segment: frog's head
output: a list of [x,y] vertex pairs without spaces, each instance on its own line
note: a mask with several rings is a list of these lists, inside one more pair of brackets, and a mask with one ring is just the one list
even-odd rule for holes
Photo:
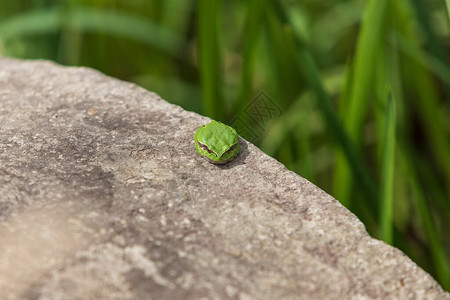
[[223,164],[235,158],[239,152],[240,147],[239,142],[239,136],[234,129],[222,123],[213,120],[211,123],[201,126],[196,132],[194,136],[196,149],[199,154],[210,162],[216,164]]

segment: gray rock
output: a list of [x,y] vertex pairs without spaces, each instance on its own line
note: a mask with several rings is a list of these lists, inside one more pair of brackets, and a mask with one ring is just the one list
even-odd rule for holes
[[295,174],[251,144],[241,141],[242,151],[235,161],[223,166],[212,165],[197,156],[192,138],[195,129],[209,119],[170,104],[136,85],[110,78],[90,69],[61,67],[49,62],[0,59],[0,287],[1,299],[349,299],[450,299],[435,280],[400,251],[370,237],[361,222],[337,201],[309,182]]

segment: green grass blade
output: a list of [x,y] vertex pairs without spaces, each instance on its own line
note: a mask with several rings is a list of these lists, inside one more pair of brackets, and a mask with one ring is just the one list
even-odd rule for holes
[[[387,0],[375,0],[369,1],[364,13],[365,14],[358,40],[353,72],[353,79],[349,97],[345,102],[347,109],[345,113],[344,123],[350,137],[359,149],[360,139],[361,130],[366,113],[367,99],[372,85],[373,75],[373,71],[376,65],[376,53],[383,50],[382,43],[383,45],[382,35],[386,16]],[[336,180],[340,180],[340,184],[334,186],[337,188],[335,192],[336,197],[345,203],[349,203],[351,198],[351,192],[353,188],[352,172],[347,161],[337,160],[335,171]]]
[[252,93],[254,69],[255,62],[257,57],[256,52],[259,40],[263,14],[264,10],[264,2],[257,0],[251,0],[247,2],[247,12],[246,22],[244,30],[244,41],[242,59],[242,66],[240,88],[239,96],[234,106],[234,112],[232,116],[233,118],[239,116],[244,124],[248,124],[248,115],[243,112],[244,107],[248,104],[252,97]]
[[[275,90],[274,97],[276,97],[278,106],[283,110],[290,106],[292,102],[296,100],[304,87],[301,80],[302,76],[295,64],[292,64],[292,58],[295,52],[295,46],[292,40],[288,38],[282,24],[273,15],[269,14],[266,19],[265,25],[266,30],[265,41],[267,44],[267,48],[272,61],[270,62],[276,75],[277,79],[275,82]],[[277,158],[281,160],[290,170],[296,170],[297,166],[296,162],[299,156],[294,138],[295,132],[288,132],[288,137],[283,142],[277,153]],[[251,105],[252,110],[257,112],[259,106]],[[252,128],[260,125],[264,126],[264,124],[251,124]],[[268,7],[263,6],[265,9],[264,14]],[[278,46],[283,44],[283,47]]]
[[[430,16],[430,12],[427,7],[423,0],[411,0],[410,2],[415,12],[416,19],[421,28],[423,33],[422,37],[426,40],[424,42],[430,49],[430,51],[435,58],[440,61],[444,61],[447,59],[445,51],[444,44],[440,40],[436,32],[435,27],[431,20],[433,20]],[[450,85],[445,81],[444,81],[447,94],[450,92]]]
[[178,49],[184,42],[182,37],[169,30],[146,19],[133,15],[100,9],[94,9],[80,8],[74,11],[73,21],[71,25],[85,32],[99,32],[127,38],[135,40],[144,43],[173,55],[177,54]]
[[[438,185],[437,175],[433,166],[428,159],[418,154],[412,145],[406,142],[408,139],[407,129],[410,125],[410,120],[408,117],[408,113],[411,108],[410,101],[405,101],[404,95],[410,92],[409,84],[406,80],[405,76],[401,77],[401,71],[399,61],[400,55],[411,56],[404,50],[401,39],[392,39],[391,44],[393,48],[390,57],[390,64],[392,91],[395,96],[396,104],[398,131],[398,165],[403,175],[402,181],[406,182],[407,186],[402,188],[410,191],[406,196],[412,198],[411,206],[417,211],[418,217],[429,245],[431,253],[429,256],[438,279],[444,287],[449,287],[449,275],[448,254],[446,258],[443,240],[440,236],[436,225],[439,219],[437,214],[434,218],[431,214],[432,209],[436,209],[442,213],[441,219],[448,220],[449,216],[448,204],[443,187]],[[407,26],[407,22],[402,19],[404,15],[399,11],[393,11],[398,18],[397,21],[405,21],[400,23]],[[409,45],[415,53],[420,54],[417,46],[413,43]],[[410,211],[405,212],[410,215],[408,223],[415,222]],[[400,237],[408,241],[408,234],[404,231]],[[432,200],[428,206],[425,193],[426,192]],[[411,247],[405,247],[405,251],[412,252]],[[418,70],[414,70],[407,69],[408,74]],[[438,206],[434,203],[442,199],[443,199]],[[398,211],[396,211],[396,220],[398,217]],[[419,261],[420,265],[426,263]],[[402,36],[402,41],[407,39]],[[411,64],[404,64],[410,67]],[[394,7],[396,10],[400,7]],[[398,197],[395,202],[398,203]],[[404,82],[402,85],[402,78]]]
[[23,13],[17,16],[11,17],[0,22],[0,39],[6,44],[9,39],[24,36],[32,36],[34,35],[56,33],[60,27],[59,9],[49,9],[47,10],[39,10]]
[[402,141],[400,150],[402,151],[400,156],[402,165],[406,169],[406,173],[410,174],[409,179],[413,197],[416,207],[417,212],[418,212],[429,243],[432,255],[430,255],[437,273],[437,276],[444,289],[450,290],[450,267],[448,254],[446,254],[444,247],[439,234],[433,221],[433,218],[430,212],[430,209],[427,204],[426,198],[423,192],[423,189],[420,185],[417,174],[414,167],[415,161],[407,147],[405,141]]
[[286,108],[294,101],[295,101],[304,88],[303,77],[296,65],[292,63],[292,58],[295,54],[296,50],[295,44],[291,37],[287,36],[284,28],[284,24],[280,22],[276,16],[269,12],[270,8],[266,6],[265,17],[266,41],[268,45],[268,50],[272,58],[270,63],[273,67],[274,73],[277,78],[276,83],[276,96],[279,100],[278,103],[282,109]]
[[220,2],[217,0],[198,0],[198,51],[200,74],[204,108],[204,113],[208,116],[217,120],[224,120],[223,110],[224,106],[222,101],[220,67],[220,52],[219,54],[218,28],[219,8]]
[[389,96],[386,107],[385,120],[385,129],[383,143],[383,154],[381,178],[382,181],[381,186],[380,217],[381,233],[381,237],[386,243],[393,244],[393,195],[394,177],[395,155],[395,148],[396,112],[395,103],[391,95]]
[[62,25],[59,44],[58,47],[58,61],[64,64],[73,65],[78,65],[80,60],[82,43],[83,38],[82,34],[78,28],[76,28],[69,23],[63,21],[72,19],[73,15],[77,5],[74,0],[70,0],[63,3],[60,16]]
[[[345,79],[345,84],[344,84],[339,103],[339,114],[341,119],[345,119],[346,110],[347,110],[346,102],[350,97],[350,93],[352,84],[353,76],[353,67],[349,61],[347,67]],[[346,174],[342,175],[341,172],[346,172],[347,170],[343,168],[339,169],[336,169],[333,178],[333,187],[332,189],[335,195],[344,195],[350,192],[346,190],[340,190],[343,189],[348,189],[348,185],[341,185],[341,178],[345,178]],[[346,156],[342,148],[335,148],[335,166],[340,165],[345,165],[348,161]],[[350,197],[344,197],[339,199],[342,204],[348,208],[350,208]]]
[[[403,54],[408,56],[415,61],[431,71],[443,82],[450,87],[450,68],[447,63],[432,54],[429,53],[424,50],[420,49],[416,43],[399,32],[393,31],[391,35],[392,36],[391,43],[395,41],[398,45]],[[450,101],[450,98],[447,100]]]
[[[266,1],[267,5],[270,9],[269,13],[273,12],[284,25],[287,34],[295,41],[297,49],[295,59],[297,65],[304,75],[310,87],[317,97],[319,109],[322,113],[327,124],[333,135],[343,148],[344,152],[350,163],[355,179],[359,182],[363,192],[372,204],[372,211],[377,211],[375,204],[378,198],[378,192],[373,180],[364,163],[352,143],[342,125],[335,111],[331,100],[326,92],[321,80],[318,68],[309,50],[301,39],[292,32],[290,23],[283,9],[278,1]],[[366,215],[366,219],[374,216]]]
[[449,21],[450,19],[450,0],[446,0],[446,2],[447,12],[449,16]]
[[[433,156],[434,163],[445,179],[445,186],[448,198],[450,196],[450,162],[450,141],[446,125],[447,124],[448,114],[442,101],[441,101],[438,87],[434,79],[425,65],[421,63],[422,60],[413,59],[407,61],[404,65],[404,74],[405,80],[409,80],[411,101],[416,111],[424,130],[427,142]],[[410,8],[406,3],[395,1],[393,2],[396,15],[396,30],[404,37],[397,40],[401,50],[404,50],[403,44],[408,40],[407,46],[411,48],[407,51],[421,57],[423,52],[420,46],[420,42],[415,33],[411,30]]]
[[139,16],[95,8],[79,8],[74,9],[71,13],[71,18],[67,19],[61,18],[61,10],[57,8],[27,12],[0,22],[0,38],[5,44],[11,38],[41,35],[56,33],[64,27],[78,29],[84,33],[89,32],[109,34],[115,36],[128,38],[151,46],[164,52],[172,55],[176,54],[180,46],[184,41],[182,37],[165,28]]

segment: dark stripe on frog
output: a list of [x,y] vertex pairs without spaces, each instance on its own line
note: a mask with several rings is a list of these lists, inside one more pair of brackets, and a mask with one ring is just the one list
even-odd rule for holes
[[209,153],[213,153],[217,158],[217,154],[213,151],[209,149],[206,145],[201,143],[202,142],[198,142],[199,147],[208,152]]

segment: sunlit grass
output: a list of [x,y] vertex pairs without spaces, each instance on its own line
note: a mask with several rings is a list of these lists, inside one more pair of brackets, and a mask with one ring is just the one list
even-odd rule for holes
[[204,107],[204,113],[217,120],[224,121],[224,105],[222,100],[221,83],[221,64],[220,55],[218,22],[221,2],[216,0],[198,0],[198,23],[197,27],[198,35],[198,47],[199,69],[201,79],[201,83]]
[[384,106],[385,115],[384,118],[384,132],[382,142],[382,163],[381,176],[382,180],[381,184],[380,213],[380,224],[381,238],[389,244],[393,244],[393,210],[394,206],[393,202],[394,200],[393,196],[394,180],[395,156],[396,141],[395,137],[396,125],[396,115],[395,102],[390,95]]

